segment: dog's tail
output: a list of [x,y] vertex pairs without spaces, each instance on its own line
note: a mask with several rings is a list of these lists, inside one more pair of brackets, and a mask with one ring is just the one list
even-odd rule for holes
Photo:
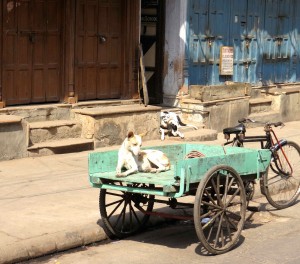
[[180,126],[185,126],[195,128],[193,129],[198,130],[198,127],[195,126],[191,124],[187,124],[183,123],[179,116],[177,114],[177,119]]

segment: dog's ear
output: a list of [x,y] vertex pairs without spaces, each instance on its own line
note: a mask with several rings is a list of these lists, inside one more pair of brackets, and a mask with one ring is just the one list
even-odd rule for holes
[[134,135],[135,134],[131,131],[129,132],[128,133],[127,138],[132,138]]
[[143,137],[148,133],[146,132],[142,133],[138,135],[142,138]]

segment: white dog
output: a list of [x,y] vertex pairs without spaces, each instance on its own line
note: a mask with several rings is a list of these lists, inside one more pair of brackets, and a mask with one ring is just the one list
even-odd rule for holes
[[165,131],[167,131],[167,133],[176,137],[177,136],[181,137],[179,138],[184,138],[184,134],[179,131],[179,128],[184,126],[189,127],[191,127],[197,130],[199,128],[195,126],[190,124],[186,124],[182,122],[180,118],[176,113],[172,112],[164,111],[165,112],[161,112],[161,121],[160,126],[161,140],[164,140],[165,138]]
[[[129,132],[128,135],[122,144],[119,150],[118,155],[118,162],[116,172],[117,177],[125,177],[130,174],[138,172],[158,172],[165,171],[170,169],[170,162],[166,155],[162,151],[149,149],[147,150],[140,150],[142,143],[142,139],[140,135],[136,135],[132,132]],[[127,171],[122,172],[123,167]]]

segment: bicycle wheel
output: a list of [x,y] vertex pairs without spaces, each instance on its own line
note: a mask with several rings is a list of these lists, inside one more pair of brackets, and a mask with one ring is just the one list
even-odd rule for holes
[[197,235],[200,241],[206,250],[212,254],[222,254],[232,249],[237,243],[244,225],[246,208],[246,197],[244,185],[238,173],[232,168],[226,165],[217,165],[208,171],[200,182],[196,194],[194,208],[194,224]]
[[[294,142],[288,140],[287,144],[277,151],[272,156],[272,160],[270,165],[271,171],[269,168],[268,172],[263,175],[263,183],[264,193],[269,203],[274,207],[278,209],[283,209],[288,207],[295,203],[297,199],[299,193],[300,177],[300,147]],[[289,165],[283,154],[284,152],[292,168],[292,171]],[[279,171],[274,168],[279,168]]]
[[[99,197],[99,204],[100,214],[104,225],[103,227],[108,237],[112,239],[119,238],[119,239],[127,237],[136,233],[144,229],[146,224],[149,219],[150,215],[144,214],[140,209],[142,206],[145,211],[151,212],[153,208],[154,202],[154,196],[150,195],[116,191],[112,190],[101,189]],[[129,186],[147,188],[146,184],[132,184]],[[118,183],[123,186],[122,182]],[[153,185],[149,185],[149,187],[153,187]]]

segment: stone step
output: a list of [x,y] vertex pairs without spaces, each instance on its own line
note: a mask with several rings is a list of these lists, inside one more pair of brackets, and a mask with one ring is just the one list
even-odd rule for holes
[[0,160],[8,160],[16,158],[21,158],[26,157],[26,146],[25,141],[26,143],[27,122],[23,120],[23,117],[12,115],[0,114]]
[[[180,108],[164,108],[160,111],[164,112],[163,111],[173,112],[177,114],[180,118],[181,120],[184,124],[196,126],[199,129],[201,129],[205,127],[205,125],[201,122],[200,122],[189,120],[189,115]],[[196,129],[190,126],[181,126],[180,129],[181,130],[184,132],[192,131],[196,130]]]
[[81,138],[82,126],[80,122],[73,120],[56,120],[54,121],[46,121],[29,123],[29,131],[28,146],[38,143],[63,139],[72,138]]
[[115,99],[113,100],[107,100],[103,101],[99,100],[91,101],[87,101],[79,102],[75,104],[73,104],[72,108],[74,109],[91,108],[95,108],[108,107],[115,106],[130,105],[139,104],[139,99],[130,99],[126,100],[122,99]]
[[94,142],[92,139],[74,138],[70,138],[66,139],[58,140],[44,142],[40,143],[37,143],[27,148],[28,152],[29,152],[29,156],[40,156],[56,154],[60,154],[67,153],[84,151],[89,150],[93,150],[94,148]]
[[48,121],[53,120],[60,120],[69,119],[70,117],[70,110],[72,107],[72,105],[66,104],[47,104],[43,105],[37,105],[19,106],[9,107],[1,109],[0,110],[0,114],[14,115],[22,117],[25,121],[30,122]]
[[281,117],[279,112],[273,111],[267,111],[269,112],[255,113],[251,114],[247,117],[249,118],[258,122],[259,123],[248,123],[248,127],[255,127],[264,126],[265,123],[270,122],[276,122],[281,121]]
[[257,98],[255,99],[250,99],[249,102],[249,108],[250,114],[255,113],[266,112],[271,111],[272,103],[273,102],[272,98]]
[[11,115],[0,114],[0,125],[4,125],[8,124],[8,125],[17,123],[21,123],[21,122],[23,118],[19,116]]
[[184,139],[182,139],[179,137],[167,136],[166,134],[165,141],[172,140],[187,142],[192,141],[209,141],[216,140],[218,135],[218,134],[216,130],[206,129],[201,129],[190,131],[185,131],[180,128],[180,133],[181,131],[184,135]]
[[104,107],[98,107],[78,109],[73,109],[72,112],[74,119],[79,121],[82,125],[82,137],[87,138],[93,138],[95,142],[95,148],[103,147],[122,144],[129,131],[133,131],[137,134],[144,134],[143,140],[148,140],[159,139],[159,122],[160,124],[159,113],[162,107],[148,105],[147,107],[137,104],[128,105]]

